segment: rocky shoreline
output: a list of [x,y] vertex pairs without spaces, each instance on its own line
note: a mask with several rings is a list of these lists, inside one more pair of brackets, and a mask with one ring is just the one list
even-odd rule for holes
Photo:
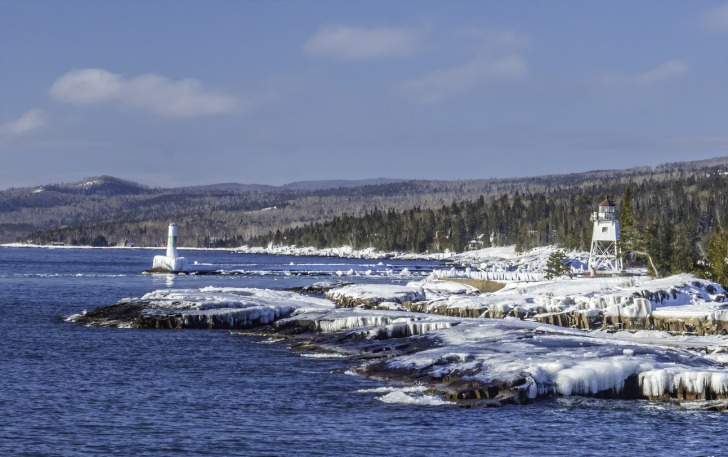
[[[162,290],[67,318],[88,325],[133,328],[177,329],[195,328],[232,330],[283,339],[295,351],[333,353],[348,356],[356,373],[375,379],[425,386],[434,395],[460,406],[499,406],[507,404],[528,404],[548,396],[577,395],[630,400],[703,401],[705,407],[722,411],[728,404],[728,356],[728,342],[719,336],[699,337],[649,331],[650,338],[661,337],[660,345],[626,332],[588,332],[527,319],[529,310],[521,308],[525,314],[520,318],[494,300],[487,312],[473,304],[479,296],[465,286],[452,284],[422,286],[413,296],[407,286],[375,287],[366,298],[364,286],[341,286],[327,291],[328,299],[291,292],[258,289],[208,288],[188,290]],[[602,315],[611,316],[610,305],[621,304],[622,322],[641,323],[641,328],[660,318],[657,314],[646,321],[629,307],[648,298],[636,297],[631,301],[608,300]],[[585,315],[585,309],[548,314],[552,316]],[[575,306],[580,300],[572,298],[561,305]],[[721,327],[704,325],[702,334]],[[548,308],[555,303],[538,305],[531,295],[532,304]],[[460,299],[465,304],[459,308],[451,305]],[[687,292],[677,290],[671,299]],[[352,296],[365,300],[358,305]],[[559,322],[575,326],[569,319]],[[591,328],[596,319],[584,323]],[[445,315],[459,309],[457,316]]]

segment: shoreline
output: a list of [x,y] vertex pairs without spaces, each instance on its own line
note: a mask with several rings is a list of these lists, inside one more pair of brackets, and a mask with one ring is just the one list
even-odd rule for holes
[[[400,260],[446,261],[455,257],[456,253],[421,254],[395,251],[379,251],[373,248],[357,250],[347,246],[319,249],[311,247],[281,246],[267,247],[253,247],[243,246],[228,248],[203,248],[178,246],[177,251],[227,251],[233,254],[246,254],[303,257],[339,258],[354,259],[381,260],[389,259]],[[165,250],[166,246],[151,247],[145,246],[93,246],[85,245],[81,246],[63,245],[41,245],[21,243],[0,243],[0,248],[12,248],[61,249],[97,249],[108,250],[112,249],[129,250]]]
[[[663,331],[587,331],[505,316],[501,318],[443,316],[439,314],[409,311],[400,307],[392,294],[397,293],[402,303],[422,298],[409,295],[408,286],[392,286],[397,288],[373,306],[353,303],[347,307],[317,296],[265,289],[207,287],[199,289],[165,289],[68,317],[67,321],[93,326],[164,329],[223,329],[231,332],[283,340],[290,349],[315,357],[320,353],[351,358],[353,372],[369,378],[420,386],[440,399],[461,406],[500,406],[508,404],[529,404],[544,398],[572,395],[615,399],[705,402],[705,409],[720,410],[728,408],[728,338],[720,335],[697,336],[669,334]],[[446,285],[449,292],[454,292],[459,286]],[[629,310],[631,303],[625,303],[622,309]]]

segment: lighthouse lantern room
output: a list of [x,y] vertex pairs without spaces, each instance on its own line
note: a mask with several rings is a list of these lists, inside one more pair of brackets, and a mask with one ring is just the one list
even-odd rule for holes
[[619,222],[616,216],[616,205],[607,198],[598,205],[598,211],[592,214],[591,219],[593,222],[593,231],[591,247],[589,259],[589,270],[593,272],[600,271],[610,273],[618,273],[622,271],[622,262],[619,244],[620,237]]

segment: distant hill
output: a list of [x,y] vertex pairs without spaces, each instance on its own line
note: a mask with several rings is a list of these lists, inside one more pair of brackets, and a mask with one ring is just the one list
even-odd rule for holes
[[[89,244],[94,240],[114,245],[132,242],[136,245],[157,246],[164,242],[167,224],[174,220],[180,227],[180,244],[188,246],[235,246],[251,242],[264,243],[275,233],[331,221],[343,215],[355,218],[379,211],[400,213],[405,211],[435,209],[481,198],[487,202],[506,196],[511,199],[515,194],[543,195],[547,198],[564,198],[570,194],[590,211],[591,205],[605,194],[620,195],[627,183],[637,186],[663,181],[688,184],[695,182],[698,177],[728,170],[728,156],[705,161],[664,164],[659,166],[519,178],[447,181],[385,179],[296,182],[281,186],[230,183],[174,188],[151,187],[107,176],[89,178],[80,182],[0,191],[0,242],[30,241],[38,243],[61,242],[68,244]],[[326,242],[323,232],[302,238]]]
[[376,178],[378,179],[354,180],[335,180],[313,181],[301,181],[285,184],[283,187],[287,189],[300,190],[321,190],[369,186],[398,183],[409,181],[402,179],[398,179]]
[[99,195],[110,196],[147,194],[152,191],[146,186],[133,182],[109,176],[90,177],[80,182],[74,183],[49,185],[36,188],[34,193],[49,192],[56,192],[86,196],[91,195]]

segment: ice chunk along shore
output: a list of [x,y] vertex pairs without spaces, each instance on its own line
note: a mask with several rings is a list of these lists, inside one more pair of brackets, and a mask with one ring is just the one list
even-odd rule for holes
[[71,316],[68,320],[94,325],[120,327],[145,328],[215,328],[240,329],[266,325],[289,315],[298,309],[311,308],[330,308],[334,305],[326,300],[289,292],[263,289],[206,287],[199,289],[164,289],[155,291],[138,298],[127,298],[111,306],[98,308],[90,312]]

